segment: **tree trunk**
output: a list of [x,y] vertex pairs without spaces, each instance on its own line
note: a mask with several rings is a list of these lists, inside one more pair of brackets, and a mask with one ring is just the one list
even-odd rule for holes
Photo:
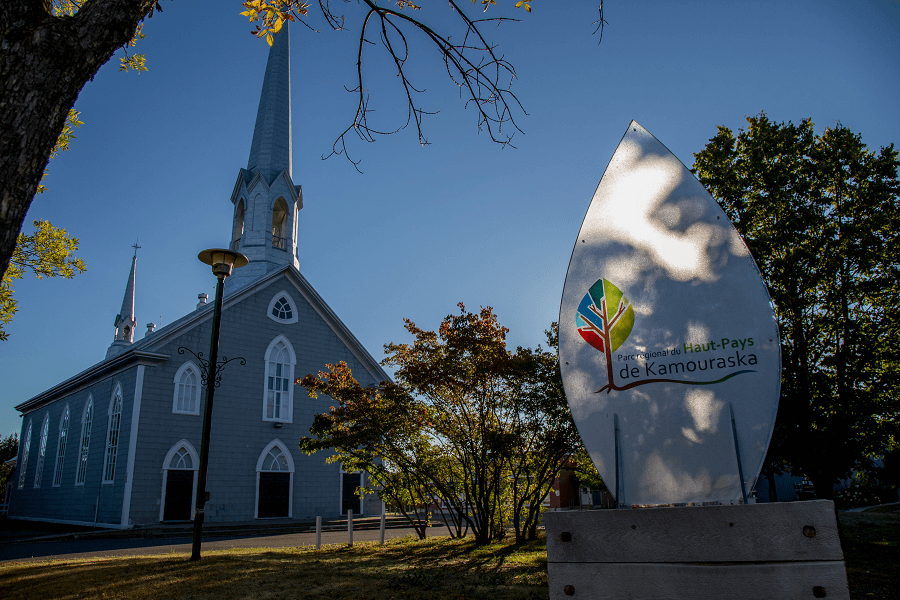
[[521,543],[525,541],[525,531],[520,521],[520,509],[517,505],[513,515],[513,520],[515,536],[515,543],[517,544]]
[[774,474],[771,468],[768,468],[766,473],[768,484],[768,490],[769,502],[778,502],[776,483]]
[[817,499],[832,500],[834,499],[834,493],[833,488],[835,478],[829,474],[817,471],[813,471],[809,475],[815,489]]
[[46,0],[4,0],[0,5],[0,149],[0,276],[6,271],[25,217],[69,110],[74,104],[81,89],[116,50],[131,39],[138,24],[155,4],[157,0],[89,0],[74,17],[55,17],[50,14],[50,3]]

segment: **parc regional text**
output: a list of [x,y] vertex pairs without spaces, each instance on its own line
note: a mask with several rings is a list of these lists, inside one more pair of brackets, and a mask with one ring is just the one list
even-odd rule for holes
[[[753,353],[743,354],[742,351],[754,346],[753,337],[742,339],[721,338],[720,343],[713,341],[702,344],[684,344],[682,349],[674,348],[651,352],[646,352],[628,355],[618,354],[617,361],[624,361],[679,355],[690,353],[693,354],[736,349],[733,355],[712,357],[681,362],[659,363],[649,362],[644,365],[644,376],[684,374],[689,372],[715,370],[754,365],[758,364],[757,356]],[[620,371],[619,376],[624,379],[641,377],[640,367],[632,367],[626,362],[625,366]]]

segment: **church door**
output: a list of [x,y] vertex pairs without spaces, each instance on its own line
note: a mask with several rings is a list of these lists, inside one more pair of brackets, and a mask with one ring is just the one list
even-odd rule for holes
[[259,472],[259,487],[258,518],[289,517],[290,484],[290,473],[276,472]]
[[191,519],[191,512],[194,472],[190,470],[167,470],[165,503],[163,521],[186,521]]
[[163,464],[163,499],[160,517],[161,521],[188,521],[192,519],[193,504],[198,460],[192,445],[186,440],[181,440],[171,448]]
[[262,452],[257,464],[258,479],[257,484],[257,518],[288,518],[292,517],[291,506],[292,479],[294,470],[293,460],[285,445],[277,439],[271,442]]
[[354,515],[358,515],[362,514],[361,507],[361,498],[355,494],[356,489],[360,484],[360,473],[343,473],[342,498],[342,514],[346,514],[347,510],[352,510]]

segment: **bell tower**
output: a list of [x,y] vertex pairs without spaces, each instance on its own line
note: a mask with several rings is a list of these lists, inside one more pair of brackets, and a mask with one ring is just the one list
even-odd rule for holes
[[135,281],[136,263],[136,252],[140,247],[135,243],[132,263],[121,308],[114,321],[115,329],[115,339],[107,350],[106,359],[125,351],[133,343],[136,320],[134,314]]
[[247,256],[250,264],[238,270],[224,282],[226,294],[232,292],[287,263],[299,268],[297,253],[298,215],[303,206],[301,186],[295,186],[292,179],[291,93],[290,84],[290,50],[289,29],[286,24],[275,38],[269,52],[251,146],[247,168],[240,170],[231,199],[234,208],[233,225],[230,248]]

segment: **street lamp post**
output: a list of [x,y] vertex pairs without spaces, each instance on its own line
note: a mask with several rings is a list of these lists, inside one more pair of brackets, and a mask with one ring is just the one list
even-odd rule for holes
[[209,360],[206,381],[206,397],[201,444],[191,561],[199,561],[204,517],[204,508],[207,500],[206,485],[213,401],[217,378],[219,337],[224,288],[224,279],[230,275],[233,269],[248,264],[247,256],[225,249],[206,249],[197,256],[200,261],[211,266],[217,281]]

